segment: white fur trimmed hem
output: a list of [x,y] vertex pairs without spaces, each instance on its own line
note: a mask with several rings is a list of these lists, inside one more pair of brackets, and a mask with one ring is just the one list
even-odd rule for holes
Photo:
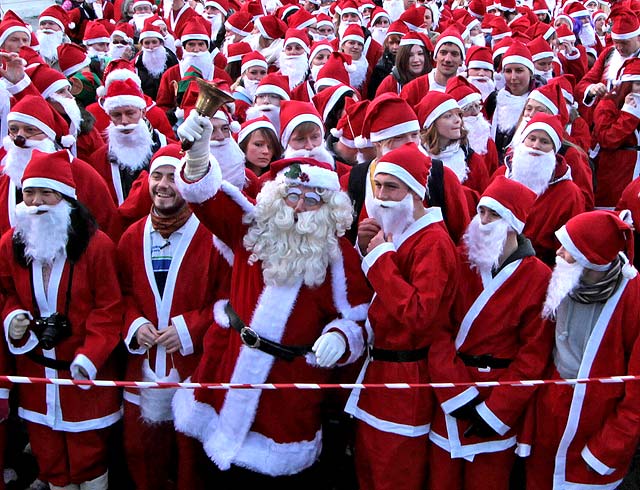
[[184,165],[176,168],[175,177],[176,185],[180,193],[187,202],[198,204],[202,203],[210,199],[216,195],[220,188],[222,183],[222,178],[220,169],[217,162],[210,162],[209,170],[202,178],[194,182],[187,182],[183,176]]
[[[279,443],[261,434],[250,431],[237,455],[232,459],[231,463],[259,473],[271,476],[279,476],[296,474],[313,465],[318,458],[322,447],[322,430],[318,430],[313,440],[288,443]],[[196,439],[202,443],[207,455],[220,469],[225,470],[229,469],[230,465],[220,465],[216,460],[216,454],[212,454],[211,449],[208,444],[217,429],[218,415],[211,406],[195,400],[193,390],[178,390],[173,399],[174,422],[176,430]]]

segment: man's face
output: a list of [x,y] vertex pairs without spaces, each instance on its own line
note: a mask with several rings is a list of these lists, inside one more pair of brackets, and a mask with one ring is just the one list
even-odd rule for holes
[[321,129],[317,125],[313,131],[302,133],[297,127],[292,133],[288,145],[292,150],[305,150],[309,151],[317,147],[321,146],[323,142]]
[[377,173],[374,178],[374,194],[375,198],[384,201],[393,201],[398,202],[403,200],[409,192],[409,188],[406,184],[396,177],[392,175],[383,173]]
[[185,202],[177,189],[174,179],[175,168],[170,165],[162,165],[153,171],[149,176],[149,189],[154,208],[162,214],[167,215],[171,215],[183,207]]
[[499,214],[493,210],[485,206],[479,206],[478,213],[480,220],[481,224],[486,225],[495,221],[501,219]]
[[436,68],[444,77],[451,77],[455,75],[462,62],[461,52],[459,47],[452,43],[444,43],[440,48],[436,56]]
[[141,42],[143,48],[152,49],[153,49],[160,46],[162,44],[161,43],[160,39],[156,38],[145,38],[147,39],[143,39],[142,44]]
[[313,211],[319,209],[323,204],[322,198],[318,192],[317,188],[300,185],[301,186],[293,185],[288,187],[284,198],[286,205],[294,209],[295,213],[299,213],[309,211]]
[[564,246],[562,246],[556,251],[556,256],[558,256],[565,260],[567,263],[572,264],[576,262],[575,258],[566,250]]
[[630,39],[622,40],[613,40],[613,44],[620,54],[624,57],[630,56],[640,49],[640,36]]
[[356,13],[352,12],[348,12],[341,15],[341,22],[349,24],[350,23],[360,23],[360,19],[358,15]]
[[301,55],[305,53],[304,49],[300,44],[295,42],[290,42],[292,43],[287,44],[284,49],[284,53],[289,56],[296,56]]
[[143,5],[136,6],[133,10],[134,15],[135,14],[147,14],[151,15],[153,13],[150,5],[143,4]]
[[22,32],[17,32],[12,34],[8,37],[0,48],[7,52],[12,53],[18,53],[22,47],[30,45],[30,37],[26,33]]
[[103,52],[107,53],[109,49],[109,43],[103,42],[97,42],[99,43],[94,43],[89,46],[98,52]]
[[208,15],[206,16],[222,15],[222,13],[215,7],[210,5],[205,7],[205,13]]
[[282,99],[277,94],[267,93],[256,95],[254,104],[255,106],[266,105],[273,105],[279,107],[281,103]]
[[57,32],[62,30],[60,26],[56,23],[52,21],[48,20],[44,20],[39,23],[39,29],[44,30],[48,30],[52,31]]
[[8,130],[9,134],[15,143],[17,137],[24,138],[24,140],[41,141],[47,139],[48,137],[41,129],[35,126],[28,124],[16,121],[8,121]]
[[[123,126],[133,124],[138,124],[145,114],[145,110],[130,106],[124,106],[114,109],[109,112],[109,116],[114,125],[119,126]],[[128,130],[123,133],[127,134],[134,130]]]
[[36,187],[28,187],[23,189],[23,200],[27,206],[33,206],[48,205],[52,206],[58,204],[62,199],[62,195],[56,191],[48,188]]
[[333,26],[325,24],[324,24],[317,28],[318,33],[321,35],[325,36],[329,36],[335,33],[335,30]]
[[231,135],[230,131],[230,127],[228,121],[216,118],[212,118],[211,121],[213,128],[212,134],[210,140],[215,141],[221,142],[230,137]]
[[188,52],[196,53],[208,51],[208,46],[206,41],[202,40],[189,40],[185,43],[184,50]]
[[545,58],[534,61],[534,66],[537,70],[545,72],[550,71],[552,68],[553,59],[554,58],[550,57],[549,58]]

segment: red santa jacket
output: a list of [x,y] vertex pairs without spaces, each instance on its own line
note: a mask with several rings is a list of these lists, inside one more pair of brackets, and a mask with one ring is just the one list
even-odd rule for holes
[[[363,258],[362,267],[375,292],[368,314],[367,326],[373,333],[373,347],[393,351],[429,348],[441,329],[450,329],[450,312],[458,282],[458,260],[454,244],[446,231],[439,208],[429,208],[426,215],[416,221],[398,239],[397,246],[389,242],[375,248]],[[380,430],[413,437],[429,433],[434,401],[432,390],[356,390],[352,392],[345,409],[347,413]],[[357,381],[366,383],[424,383],[430,381],[427,366],[428,354],[423,359],[413,362],[387,362],[382,360],[366,361]]]
[[444,89],[440,90],[438,88],[434,78],[436,67],[432,71],[425,75],[416,78],[402,87],[400,94],[400,96],[408,102],[411,107],[415,107],[430,90],[438,90],[444,92]]
[[[352,362],[360,356],[364,348],[363,328],[355,322],[364,320],[371,294],[361,270],[356,252],[346,239],[340,238],[341,254],[332,261],[323,284],[313,288],[302,286],[300,280],[289,286],[266,286],[263,281],[261,262],[248,264],[249,254],[241,243],[247,229],[242,223],[244,213],[252,211],[253,205],[233,186],[220,180],[215,172],[210,172],[198,182],[188,185],[178,179],[180,191],[187,201],[203,203],[192,207],[203,224],[233,250],[235,257],[230,292],[230,301],[240,318],[260,335],[285,345],[312,345],[321,334],[328,331],[338,331],[346,338],[348,347],[342,362]],[[185,391],[177,392],[173,404],[176,429],[203,442],[209,456],[219,468],[226,470],[233,464],[271,476],[295,474],[312,465],[316,460],[321,449],[320,406],[325,394],[320,391],[284,390],[255,391],[233,390],[226,392],[211,390]],[[243,345],[237,332],[220,326],[229,326],[223,305],[217,303],[214,312],[217,325],[209,329],[205,337],[203,357],[191,379],[201,381],[222,381],[258,383],[302,382],[321,383],[329,379],[332,371],[314,366],[314,356],[300,357],[288,362]]]
[[[117,379],[118,368],[112,353],[119,341],[119,334],[122,322],[122,305],[115,264],[115,246],[104,233],[98,230],[90,240],[87,248],[74,265],[68,317],[72,328],[72,335],[50,350],[42,350],[34,332],[29,329],[23,339],[16,341],[9,339],[8,331],[11,320],[19,313],[34,315],[29,268],[21,266],[15,258],[12,246],[13,229],[4,234],[0,242],[0,279],[6,298],[3,313],[5,340],[16,360],[16,373],[22,376],[60,378],[70,378],[69,370],[49,368],[33,361],[26,354],[30,352],[55,360],[80,362],[92,379]],[[19,415],[24,419],[59,430],[78,432],[106,427],[120,419],[120,392],[116,389],[92,389],[88,391],[75,386],[39,385],[19,385]],[[53,265],[46,294],[43,286],[41,262],[33,262],[34,292],[41,317],[47,317],[55,312],[64,313],[70,274],[70,265],[68,261],[57,260]]]
[[640,239],[639,235],[640,227],[640,178],[636,178],[624,190],[616,206],[616,210],[623,210],[627,209],[631,211],[634,225],[635,248],[634,261],[637,268],[640,263]]
[[[152,227],[150,217],[139,220],[124,233],[117,247],[119,276],[123,293],[125,310],[122,337],[130,354],[127,361],[126,380],[142,380],[142,365],[147,352],[135,343],[135,334],[141,325],[148,322],[162,330],[171,324],[175,325],[183,348],[172,355],[167,355],[163,346],[156,346],[149,351],[149,365],[159,377],[165,377],[172,365],[176,368],[182,380],[191,375],[199,360],[202,352],[202,340],[206,331],[213,322],[213,309],[214,297],[228,297],[228,285],[230,277],[230,266],[215,248],[211,234],[199,222],[195,216],[191,216],[181,229],[182,234],[172,258],[163,295],[159,294],[151,261],[151,235]],[[127,389],[123,398],[135,404],[139,404],[139,397],[136,390]]]
[[378,87],[375,94],[376,97],[382,94],[387,93],[393,93],[399,95],[403,87],[394,75],[391,73],[384,78]]
[[[553,344],[554,330],[552,323],[543,321],[540,315],[551,273],[548,267],[534,256],[527,256],[506,264],[495,276],[482,278],[477,271],[471,269],[466,251],[461,249],[462,267],[460,285],[454,306],[455,328],[447,333],[433,345],[429,360],[431,379],[435,382],[462,382],[539,379],[547,367]],[[523,413],[532,399],[535,390],[506,387],[481,388],[472,387],[435,390],[440,406],[435,415],[430,438],[432,442],[448,452],[455,458],[469,458],[476,454],[507,449],[516,445],[516,436],[521,425]],[[476,410],[497,433],[494,438],[462,437],[470,422],[456,419],[449,414],[477,397],[481,400]],[[495,358],[511,360],[509,367],[496,369],[467,367],[456,353],[472,356],[490,355]]]

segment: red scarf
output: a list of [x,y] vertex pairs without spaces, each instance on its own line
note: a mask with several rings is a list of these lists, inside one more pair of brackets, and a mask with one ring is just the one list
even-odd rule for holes
[[153,229],[160,233],[163,238],[166,239],[175,231],[183,226],[192,214],[192,212],[189,206],[185,204],[179,211],[170,216],[158,216],[155,211],[153,205],[150,213]]

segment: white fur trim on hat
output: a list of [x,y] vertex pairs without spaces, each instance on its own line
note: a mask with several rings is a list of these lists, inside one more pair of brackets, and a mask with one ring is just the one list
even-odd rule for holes
[[47,99],[53,94],[60,90],[71,86],[67,79],[61,79],[54,82],[42,92],[42,97]]
[[62,72],[64,75],[68,77],[79,71],[84,68],[90,65],[91,61],[89,57],[87,55],[85,59],[85,60],[79,63],[68,68]]
[[53,141],[57,140],[56,139],[56,134],[54,130],[35,117],[31,116],[27,114],[16,112],[10,112],[7,116],[7,122],[15,121],[30,125],[38,128],[48,137]]
[[290,37],[285,40],[285,42],[283,46],[283,50],[284,52],[284,48],[290,44],[295,43],[300,45],[307,54],[308,56],[310,52],[310,49],[308,45],[304,41],[299,38],[295,37]]
[[257,122],[251,123],[244,128],[239,131],[237,140],[238,144],[245,140],[250,134],[256,130],[261,129],[266,129],[271,130],[276,135],[276,130],[272,123],[267,121],[259,120]]
[[493,64],[492,64],[488,62],[476,60],[471,60],[466,68],[471,69],[485,69],[489,70],[493,72],[495,71],[494,68]]
[[503,70],[506,65],[511,64],[520,64],[524,66],[529,69],[533,74],[534,70],[534,65],[532,61],[525,57],[517,55],[511,55],[503,58],[502,62]]
[[131,80],[135,82],[138,87],[141,87],[141,80],[139,76],[134,72],[128,69],[117,69],[110,72],[106,78],[105,83],[106,88],[114,81],[122,81]]
[[285,90],[276,85],[266,84],[265,85],[261,85],[257,87],[256,91],[255,96],[266,94],[273,94],[278,95],[282,99],[288,101],[290,100],[290,97]]
[[146,101],[141,97],[133,95],[120,95],[118,96],[108,97],[104,99],[103,104],[103,109],[108,113],[114,109],[121,107],[130,106],[140,109],[146,109]]
[[322,134],[322,139],[324,139],[324,126],[322,120],[314,114],[308,113],[304,113],[296,116],[290,120],[286,127],[282,129],[281,142],[283,149],[287,147],[289,140],[295,128],[301,124],[306,122],[310,122],[318,125]]
[[75,199],[77,198],[75,188],[70,186],[51,178],[39,177],[35,177],[33,178],[29,178],[23,181],[22,184],[23,189],[31,187],[44,188],[48,188],[58,192],[68,197]]
[[459,108],[462,109],[468,105],[475,102],[479,102],[483,99],[482,98],[481,94],[474,92],[459,100],[458,103]]
[[[378,142],[403,134],[420,130],[420,126],[417,119],[413,119],[384,129],[376,132],[371,132],[370,137],[370,142]],[[456,106],[457,109],[457,103]]]
[[542,59],[554,57],[554,53],[551,51],[543,51],[543,52],[532,54],[532,59],[534,62]]
[[566,225],[565,225],[555,232],[555,234],[561,244],[579,264],[586,268],[597,271],[605,271],[610,267],[611,263],[601,265],[597,265],[589,261],[583,253],[576,246],[566,230]]
[[495,50],[494,51],[492,55],[492,59],[495,61],[498,56],[503,55],[505,54],[509,47],[508,46],[504,46]]
[[353,149],[357,149],[358,147],[355,143],[355,141],[347,138],[343,136],[341,136],[338,138],[340,142],[341,143],[347,147]]
[[187,45],[185,44],[189,41],[196,40],[206,41],[205,42],[209,43],[211,40],[207,34],[186,34],[180,37],[180,39],[183,45]]
[[340,97],[347,94],[349,92],[353,92],[353,88],[346,86],[342,86],[337,89],[330,97],[325,106],[322,116],[325,121],[327,120],[329,113],[337,103]]
[[[66,27],[63,24],[58,18],[51,16],[40,16],[38,20],[39,23],[46,21],[52,22],[56,24],[64,31]],[[71,26],[68,27],[72,28]]]
[[537,130],[541,130],[547,133],[552,140],[554,144],[556,153],[560,148],[562,143],[561,139],[561,135],[558,135],[554,129],[549,124],[539,121],[533,123],[526,126],[522,133],[520,138],[520,142],[523,142],[529,134],[533,131]]
[[264,68],[266,71],[268,67],[266,61],[258,59],[252,59],[241,65],[241,73],[243,73],[250,68],[255,67],[259,67]]
[[355,34],[351,34],[343,37],[340,42],[341,45],[350,40],[358,42],[362,44],[364,44],[364,36]]
[[337,173],[334,171],[319,167],[306,164],[300,164],[300,169],[302,173],[307,175],[308,179],[303,180],[299,179],[290,179],[284,175],[288,171],[288,167],[279,172],[277,179],[288,184],[293,184],[302,185],[310,187],[316,187],[329,190],[338,191],[340,190],[340,185]]
[[546,107],[551,111],[553,115],[558,115],[559,109],[550,99],[537,90],[534,90],[530,93],[528,98],[536,101],[542,104]]
[[177,158],[166,155],[156,158],[151,164],[149,170],[149,174],[153,173],[155,170],[161,166],[169,165],[175,168],[179,168],[180,166],[181,160]]
[[454,99],[449,99],[442,103],[433,110],[427,117],[423,126],[424,129],[428,129],[437,119],[448,111],[460,108],[457,101]]
[[241,29],[237,28],[227,21],[225,23],[225,27],[236,34],[244,37],[248,36],[252,33],[249,31],[242,31]]
[[461,51],[462,58],[464,59],[465,55],[465,50],[463,42],[458,37],[454,36],[445,36],[437,41],[436,45],[434,49],[434,59],[442,45],[446,43],[450,43],[456,45]]
[[141,42],[145,39],[154,38],[161,40],[164,45],[164,38],[161,33],[152,30],[148,30],[142,32],[139,37],[139,41]]
[[523,231],[525,223],[518,219],[512,212],[512,211],[493,198],[488,196],[482,196],[478,202],[477,209],[481,206],[487,207],[495,212],[511,227],[520,235]]
[[60,138],[60,143],[63,148],[70,148],[76,143],[76,139],[73,135],[69,134],[65,135]]
[[87,46],[88,46],[99,43],[109,43],[111,38],[107,37],[99,37],[97,38],[87,39],[83,40],[83,44]]
[[406,169],[394,163],[383,161],[377,163],[375,170],[374,176],[380,173],[388,174],[396,177],[402,181],[421,198],[424,198],[426,193],[426,187],[418,182]]
[[254,25],[258,30],[261,36],[265,38],[265,39],[272,40],[273,38],[268,34],[264,28],[260,19],[259,18],[255,21]]

